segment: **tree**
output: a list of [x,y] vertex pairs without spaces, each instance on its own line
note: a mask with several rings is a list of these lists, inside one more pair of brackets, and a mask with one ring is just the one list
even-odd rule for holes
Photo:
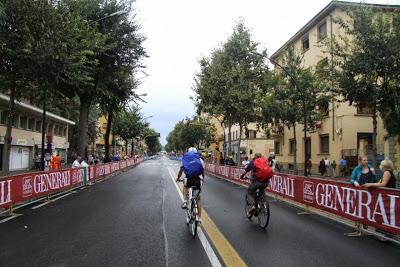
[[292,50],[285,54],[282,65],[276,71],[274,75],[266,75],[264,82],[264,94],[260,96],[261,115],[261,119],[264,124],[271,125],[279,129],[282,124],[293,130],[294,149],[293,154],[293,164],[295,172],[297,172],[297,139],[296,126],[302,123],[305,131],[310,131],[314,129],[316,121],[322,118],[316,109],[318,104],[324,96],[321,90],[317,85],[314,78],[315,71],[310,68],[304,68],[302,65],[303,58],[296,51]]
[[[135,140],[135,138],[140,136],[140,134],[144,131],[145,127],[149,127],[142,121],[142,117],[139,112],[139,108],[135,107],[128,108],[130,109],[119,112],[116,117],[114,121],[113,128],[113,134],[121,137],[125,142],[125,150],[128,154],[128,145],[131,140]],[[132,141],[132,149],[134,147]]]
[[251,40],[251,33],[241,20],[235,27],[233,33],[222,46],[222,48],[214,50],[210,58],[203,58],[200,62],[201,71],[196,74],[194,90],[196,94],[195,101],[199,111],[202,111],[218,117],[222,117],[222,121],[228,126],[228,154],[231,155],[231,127],[234,123],[239,125],[239,150],[243,128],[249,123],[255,121],[256,101],[256,95],[262,83],[264,75],[268,71],[268,67],[264,62],[265,50],[261,53],[257,52],[258,43]]
[[338,41],[334,43],[334,49],[335,55],[338,59],[337,72],[339,75],[340,93],[350,105],[356,104],[360,108],[370,108],[372,112],[372,123],[373,127],[372,140],[372,153],[373,165],[376,166],[376,160],[377,150],[376,146],[377,128],[377,121],[378,111],[382,112],[386,127],[392,129],[391,124],[392,120],[397,118],[396,112],[394,112],[396,105],[399,101],[399,96],[396,87],[399,81],[398,74],[399,54],[399,24],[394,20],[397,16],[390,15],[382,11],[378,11],[366,6],[361,6],[360,8],[349,10],[350,20],[348,22],[340,20],[338,22],[341,27],[350,38],[346,39],[343,37]]
[[[49,37],[49,31],[56,27],[56,21],[48,19],[52,17],[57,17],[53,7],[48,1],[6,0],[1,3],[0,18],[0,84],[4,91],[10,96],[10,100],[7,115],[7,123],[3,154],[2,169],[4,173],[8,174],[12,136],[12,125],[14,118],[14,113],[15,101],[23,96],[29,96],[37,93],[37,82],[35,68],[37,56],[36,48],[41,41],[44,40],[44,36]],[[37,25],[33,22],[41,20],[41,24]]]

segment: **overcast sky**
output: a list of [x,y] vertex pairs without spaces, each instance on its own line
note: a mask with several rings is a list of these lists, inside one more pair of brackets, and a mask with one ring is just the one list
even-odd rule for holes
[[[195,109],[193,103],[189,98],[192,94],[193,76],[198,69],[198,60],[203,56],[209,56],[212,50],[227,40],[239,18],[243,18],[245,25],[251,29],[253,39],[259,42],[261,48],[266,48],[270,56],[314,16],[328,4],[329,0],[221,0],[136,0],[137,19],[141,25],[141,32],[148,38],[144,44],[149,57],[145,61],[147,77],[141,73],[142,83],[138,91],[148,95],[144,98],[148,103],[143,105],[143,112],[145,117],[150,116],[147,120],[155,130],[161,133],[161,142],[165,145],[165,138],[179,120],[194,115]],[[364,2],[386,4],[400,4],[400,0],[375,0]]]

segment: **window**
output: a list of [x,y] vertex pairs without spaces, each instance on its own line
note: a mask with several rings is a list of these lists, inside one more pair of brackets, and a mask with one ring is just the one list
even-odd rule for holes
[[249,133],[249,139],[255,139],[256,137],[256,131],[254,130],[249,130],[248,135]]
[[357,114],[362,115],[371,115],[373,114],[372,110],[373,109],[369,107],[365,107],[357,106]]
[[27,120],[28,120],[26,116],[21,116],[20,119],[20,128],[25,129],[27,129]]
[[28,119],[28,124],[27,129],[33,131],[34,129],[35,119],[31,118]]
[[54,127],[54,135],[59,135],[59,127],[60,126],[56,125]]
[[63,131],[64,133],[63,128],[65,127],[59,126],[59,136],[63,136]]
[[275,154],[278,154],[276,155],[280,154],[280,145],[281,145],[279,141],[275,141],[274,144],[274,150]]
[[14,114],[13,120],[12,122],[12,126],[16,128],[20,127],[19,126],[19,116],[18,114]]
[[8,114],[7,111],[0,111],[0,123],[4,125],[7,123],[7,118]]
[[67,135],[67,128],[66,126],[63,130],[63,136],[66,137]]
[[303,37],[301,41],[302,43],[302,47],[303,51],[305,51],[309,49],[309,37],[307,33],[307,36]]
[[289,142],[290,148],[289,146],[290,151],[289,149],[289,154],[292,155],[295,153],[296,148],[296,144],[295,139],[290,139]]
[[324,39],[327,35],[327,25],[325,20],[323,23],[322,21],[322,23],[318,25],[318,40],[320,40]]
[[323,154],[329,154],[329,136],[328,134],[326,135],[320,135],[320,153]]
[[42,130],[42,120],[41,122],[40,120],[36,122],[35,129],[37,132],[41,132]]

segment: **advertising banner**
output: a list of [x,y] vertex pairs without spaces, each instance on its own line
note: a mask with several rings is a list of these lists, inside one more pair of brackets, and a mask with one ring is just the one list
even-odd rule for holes
[[24,202],[30,199],[38,198],[52,193],[69,189],[83,184],[84,171],[82,167],[76,169],[72,169],[56,171],[30,173],[8,177],[0,178],[0,208],[6,207],[16,203]]
[[[276,173],[270,180],[267,190],[269,192],[302,204],[311,207],[331,213],[335,215],[378,228],[394,234],[400,234],[400,190],[388,189],[382,188],[368,189],[364,187],[354,187],[348,183],[335,181],[326,179],[312,178]],[[243,183],[243,180],[239,180],[241,174],[245,171],[241,168],[238,168],[211,164],[207,164],[206,169],[209,172],[235,181]]]

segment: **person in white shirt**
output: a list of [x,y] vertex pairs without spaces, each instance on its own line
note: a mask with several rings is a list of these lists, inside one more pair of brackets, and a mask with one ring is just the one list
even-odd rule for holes
[[250,162],[248,157],[246,156],[242,162],[242,167],[246,168],[247,166]]
[[324,176],[329,176],[329,172],[330,164],[329,158],[328,160],[326,156],[324,161],[325,165],[325,171]]
[[78,156],[77,157],[73,163],[72,166],[72,168],[77,168],[81,167],[81,162],[80,164],[81,160],[81,158],[82,157]]
[[88,167],[89,165],[83,160],[82,159],[80,166],[83,167]]

